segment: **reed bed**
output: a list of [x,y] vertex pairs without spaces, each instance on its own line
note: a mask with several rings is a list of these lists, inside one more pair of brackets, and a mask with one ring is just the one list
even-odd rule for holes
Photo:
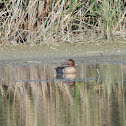
[[0,40],[1,44],[14,44],[14,45],[22,43],[42,43],[40,44],[58,41],[64,41],[75,42],[84,41],[101,38],[108,39],[114,38],[115,36],[119,37],[126,38],[126,9],[125,7],[126,3],[124,0],[84,0],[86,1],[78,0],[15,0],[2,0],[0,3]]

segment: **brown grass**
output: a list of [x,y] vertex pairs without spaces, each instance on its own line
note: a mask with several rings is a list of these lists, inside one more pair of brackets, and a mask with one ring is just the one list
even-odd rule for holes
[[86,41],[90,39],[105,38],[109,39],[114,36],[117,31],[121,36],[123,31],[122,39],[126,37],[125,31],[126,29],[126,23],[125,14],[126,16],[125,7],[125,1],[116,0],[118,2],[110,2],[107,0],[100,0],[96,1],[94,0],[90,1],[90,0],[82,2],[75,0],[72,1],[68,0],[44,0],[46,1],[37,0],[31,1],[33,0],[8,0],[0,3],[0,40],[1,44],[14,44],[14,45],[22,43],[30,43],[34,44],[39,43],[46,43],[56,41]]

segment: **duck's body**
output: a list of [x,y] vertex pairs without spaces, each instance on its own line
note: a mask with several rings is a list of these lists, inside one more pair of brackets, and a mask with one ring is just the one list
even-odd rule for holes
[[62,70],[64,74],[76,74],[76,69],[73,67],[66,67]]
[[59,67],[55,68],[56,69],[56,73],[59,74],[76,74],[76,69],[74,68],[75,64],[73,59],[70,59],[66,60],[65,64],[64,64]]

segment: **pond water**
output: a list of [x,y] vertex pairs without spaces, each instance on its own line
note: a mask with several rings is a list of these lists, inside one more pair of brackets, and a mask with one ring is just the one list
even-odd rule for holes
[[50,63],[32,63],[22,63],[24,64],[14,63],[2,64],[0,67],[0,126],[125,126],[126,124],[126,67],[125,63],[110,63],[106,62],[92,63],[93,62],[85,63],[78,63],[76,67],[77,73],[76,75],[68,75],[58,78],[57,79],[54,67],[60,64]]

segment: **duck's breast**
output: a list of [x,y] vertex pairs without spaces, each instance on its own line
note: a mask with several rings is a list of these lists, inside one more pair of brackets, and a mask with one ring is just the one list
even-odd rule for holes
[[76,73],[76,69],[73,67],[67,67],[63,69],[63,73],[68,74],[75,74]]

